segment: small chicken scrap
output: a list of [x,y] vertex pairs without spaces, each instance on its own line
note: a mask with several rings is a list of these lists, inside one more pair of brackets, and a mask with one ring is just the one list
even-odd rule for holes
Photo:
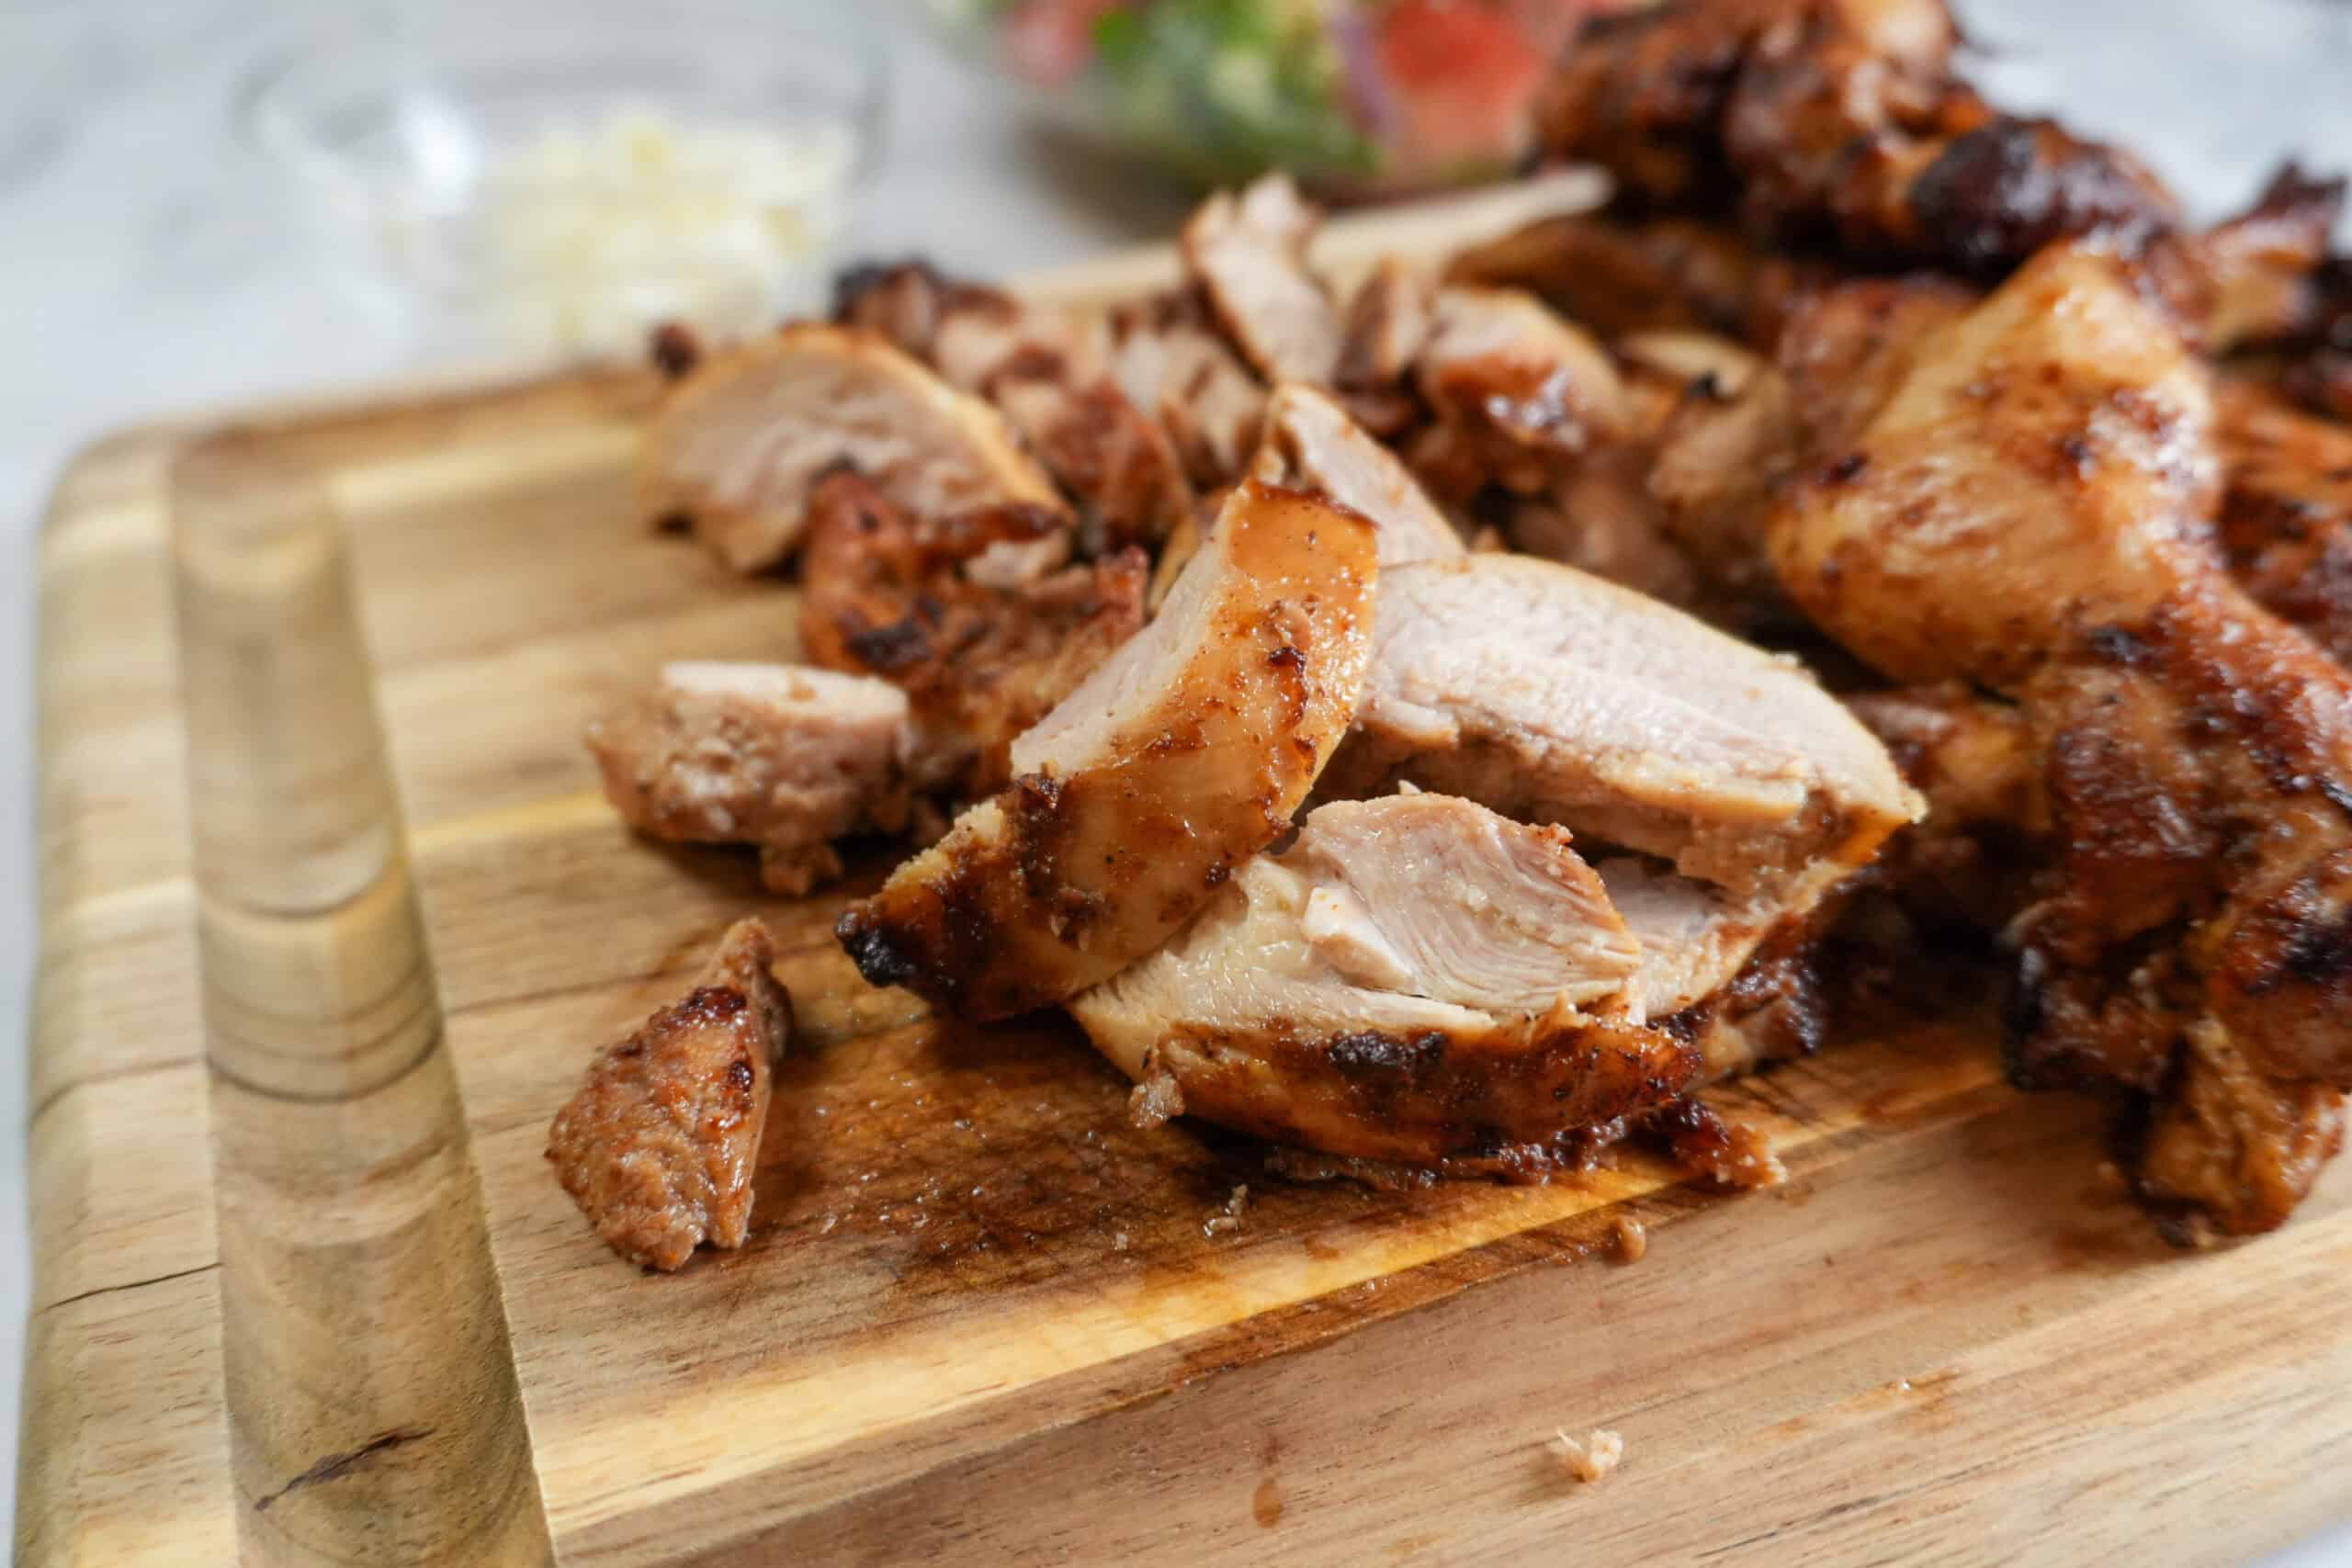
[[606,795],[627,823],[648,837],[675,842],[752,845],[761,852],[763,879],[773,891],[797,896],[842,871],[832,840],[859,831],[898,831],[906,825],[910,799],[907,770],[912,744],[908,694],[884,680],[789,666],[691,661],[666,665],[655,687],[589,727],[586,740],[601,769]]
[[560,1182],[607,1245],[629,1261],[666,1271],[682,1267],[699,1245],[739,1247],[747,1237],[759,1147],[770,1101],[773,1067],[793,1029],[790,998],[769,972],[774,957],[769,934],[758,920],[746,919],[729,928],[688,996],[656,1013],[628,1040],[599,1054],[582,1088],[552,1120],[547,1152]]

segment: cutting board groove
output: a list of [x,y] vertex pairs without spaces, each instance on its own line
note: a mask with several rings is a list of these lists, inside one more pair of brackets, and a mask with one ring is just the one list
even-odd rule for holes
[[[1065,1022],[957,1029],[858,982],[828,934],[846,891],[776,904],[741,857],[633,842],[600,804],[577,734],[583,719],[667,657],[796,657],[790,588],[735,580],[629,515],[628,468],[651,384],[617,371],[135,432],[88,452],[62,483],[40,548],[40,961],[33,1033],[34,1293],[16,1553],[25,1563],[796,1561],[1789,1562],[2236,1562],[2352,1508],[2351,1187],[2331,1177],[2285,1232],[2211,1254],[2175,1254],[2097,1182],[2096,1113],[2001,1087],[1981,978],[1974,995],[1722,1095],[1779,1139],[1791,1184],[1745,1198],[1694,1191],[1644,1159],[1538,1189],[1453,1183],[1407,1195],[1274,1179],[1255,1148],[1205,1128],[1128,1126],[1122,1084]],[[544,1128],[591,1053],[673,996],[729,919],[754,909],[771,919],[804,1029],[780,1075],[748,1247],[650,1277],[605,1252],[545,1171]],[[1339,265],[1387,247],[1432,250],[1528,208],[1514,197],[1331,236]],[[1625,1466],[1601,1485],[1570,1483],[1542,1448],[1556,1427],[1623,1430]],[[1091,298],[1166,272],[1160,253],[1056,279],[1061,298]],[[1243,1228],[1212,1236],[1202,1222],[1246,1182]],[[1644,1261],[1610,1262],[1621,1217],[1647,1228]]]

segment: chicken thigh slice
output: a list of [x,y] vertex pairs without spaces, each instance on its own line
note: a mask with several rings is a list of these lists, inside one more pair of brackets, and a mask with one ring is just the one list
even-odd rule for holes
[[1374,528],[1315,497],[1250,481],[1238,488],[1159,615],[1011,748],[1012,786],[961,816],[945,840],[899,868],[882,889],[844,913],[837,932],[869,982],[909,987],[945,1008],[979,1020],[1001,1018],[1069,997],[1160,945],[1247,861],[1284,832],[1353,715],[1370,653],[1370,624],[1378,569]]
[[[651,516],[686,515],[698,536],[730,568],[746,573],[775,565],[792,554],[806,525],[809,488],[821,472],[839,464],[854,467],[896,504],[921,517],[940,517],[984,507],[1036,506],[1067,523],[1069,510],[1046,472],[1023,451],[1001,416],[984,401],[957,390],[872,331],[803,321],[702,359],[671,388],[647,432],[639,466],[640,491]],[[1069,552],[1057,534],[1058,558],[1030,547],[1023,570],[1047,570]]]
[[1467,801],[1423,793],[1318,807],[1284,852],[1252,859],[1172,942],[1070,1004],[1095,1045],[1141,1085],[1139,1102],[1333,1155],[1426,1163],[1458,1155],[1494,1155],[1665,1104],[1694,1083],[1702,1055],[1687,1039],[1628,1018],[1621,1000],[1640,958],[1636,945],[1563,830],[1516,824]]
[[1374,660],[1356,726],[1325,783],[1329,795],[1376,795],[1400,780],[1476,801],[1514,818],[1566,824],[1581,835],[1668,860],[1682,874],[1745,892],[1826,861],[1850,867],[1869,860],[1890,831],[1916,818],[1920,807],[1877,741],[1794,662],[1759,651],[1657,602],[1555,563],[1513,555],[1401,566],[1384,576]]
[[606,795],[628,825],[650,838],[681,842],[753,845],[762,852],[763,879],[774,891],[797,896],[841,872],[831,840],[861,830],[896,830],[904,825],[910,803],[906,769],[912,740],[908,696],[895,685],[867,677],[784,665],[683,661],[665,666],[657,685],[590,726],[585,739],[600,767]]

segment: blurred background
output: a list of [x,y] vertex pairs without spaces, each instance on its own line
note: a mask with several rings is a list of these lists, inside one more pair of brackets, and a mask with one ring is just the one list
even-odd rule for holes
[[[26,1302],[25,1034],[36,945],[32,798],[33,545],[49,487],[73,451],[125,424],[294,393],[633,352],[646,320],[685,314],[724,333],[815,304],[843,258],[922,252],[965,274],[996,277],[1168,234],[1201,184],[1285,165],[1333,200],[1373,201],[1508,175],[1524,152],[1531,96],[1581,16],[1626,0],[558,0],[305,6],[289,0],[0,0],[0,1526],[12,1507],[17,1384]],[[2234,207],[2290,152],[2324,171],[2352,167],[2352,4],[2343,0],[1955,0],[1993,96],[2129,142],[2207,216]],[[2351,1534],[2295,1553],[2292,1562],[2352,1561]]]

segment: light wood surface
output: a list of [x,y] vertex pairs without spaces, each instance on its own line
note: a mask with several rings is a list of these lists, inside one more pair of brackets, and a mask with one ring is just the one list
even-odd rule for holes
[[[953,1030],[858,982],[827,934],[842,893],[778,905],[741,857],[635,843],[603,808],[577,735],[584,718],[664,658],[796,656],[790,589],[727,578],[689,544],[637,527],[626,480],[646,381],[617,374],[256,420],[123,438],[86,456],[61,491],[42,551],[42,958],[34,1035],[35,1291],[17,1554],[27,1563],[788,1561],[1792,1562],[2235,1562],[2352,1510],[2351,1182],[2333,1175],[2286,1232],[2212,1254],[2176,1254],[2098,1184],[2095,1113],[2000,1087],[1983,977],[1928,1022],[1838,1045],[1721,1098],[1773,1131],[1792,1173],[1786,1190],[1735,1199],[1689,1190],[1645,1161],[1537,1189],[1454,1183],[1408,1195],[1277,1180],[1250,1145],[1192,1125],[1128,1127],[1124,1086],[1065,1024]],[[804,1028],[778,1079],[749,1245],[657,1278],[607,1254],[546,1172],[544,1130],[592,1053],[674,995],[729,919],[767,913]],[[1599,1426],[1625,1433],[1625,1465],[1599,1485],[1566,1481],[1544,1441]],[[1165,265],[1147,257],[1054,284],[1077,298]],[[1620,1215],[1647,1227],[1644,1261],[1610,1261]],[[1203,1221],[1246,1182],[1242,1228],[1210,1236]],[[1459,211],[1400,242],[1450,237]]]

